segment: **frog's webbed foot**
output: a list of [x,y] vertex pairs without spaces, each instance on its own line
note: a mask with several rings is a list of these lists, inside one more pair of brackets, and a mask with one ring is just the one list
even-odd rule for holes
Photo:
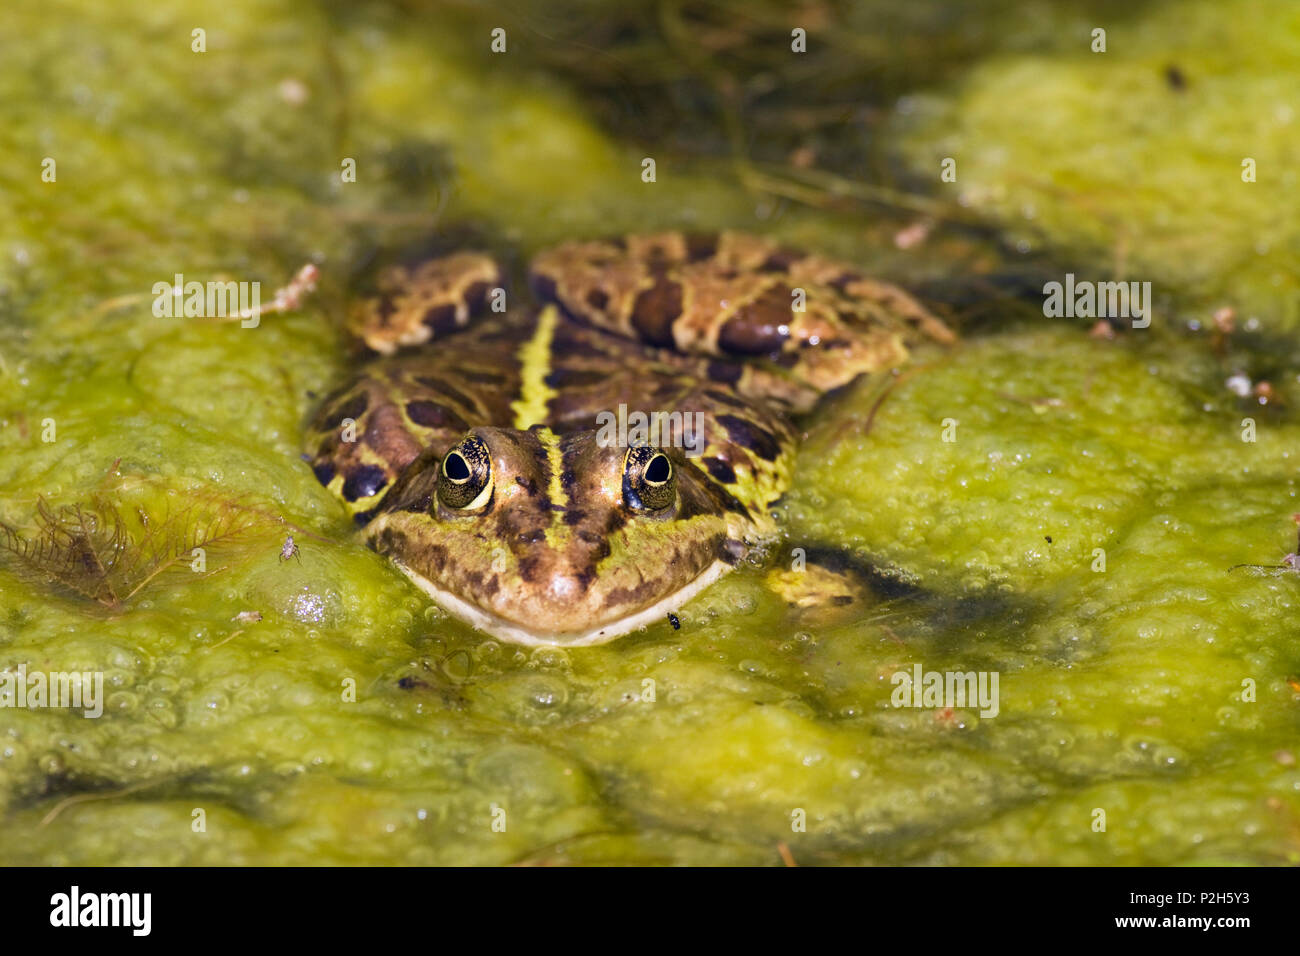
[[785,602],[790,613],[798,624],[819,627],[834,626],[871,616],[871,609],[890,599],[915,596],[920,593],[916,588],[884,574],[843,550],[829,548],[799,549],[795,562],[768,570],[765,585]]

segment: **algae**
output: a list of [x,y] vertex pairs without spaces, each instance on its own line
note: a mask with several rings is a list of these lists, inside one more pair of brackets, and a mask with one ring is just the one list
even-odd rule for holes
[[[0,561],[0,667],[104,673],[105,715],[89,721],[73,710],[0,708],[0,857],[6,864],[725,863],[1295,863],[1299,777],[1293,757],[1300,649],[1291,627],[1296,578],[1232,565],[1277,563],[1294,542],[1295,346],[1240,335],[1217,353],[1207,337],[1159,328],[1101,343],[980,281],[1032,268],[983,236],[943,227],[970,214],[928,196],[892,211],[869,189],[807,204],[737,174],[737,162],[695,136],[657,150],[658,181],[640,180],[647,145],[611,117],[592,70],[538,55],[548,23],[507,24],[518,58],[488,52],[492,13],[480,7],[191,2],[133,10],[58,0],[7,6],[0,48],[0,164],[0,520],[31,535],[40,500],[57,509],[134,489],[146,517],[209,494],[274,517],[262,530],[209,553],[205,572],[175,566],[113,608],[87,601],[10,560]],[[337,328],[347,293],[377,255],[408,242],[474,242],[517,258],[556,238],[658,226],[757,228],[868,262],[982,318],[955,351],[924,354],[896,380],[865,382],[811,420],[774,564],[798,549],[839,548],[915,588],[885,594],[861,616],[808,623],[763,586],[765,568],[747,568],[718,583],[667,623],[598,649],[529,651],[496,643],[451,621],[353,535],[351,524],[298,456],[301,423],[350,362]],[[889,65],[871,108],[905,126],[894,93],[919,87],[964,108],[954,136],[993,111],[1015,123],[1001,149],[1048,158],[1041,123],[1099,123],[1089,99],[1043,99],[1037,112],[1005,109],[1006,65],[1032,56],[1038,77],[1087,82],[1088,60],[1024,52],[1072,37],[1081,20],[1043,4],[1026,27],[1005,9],[947,24],[948,5],[863,5],[835,40],[836,96],[854,88],[853,58]],[[1207,259],[1144,238],[1128,248],[1190,299],[1204,290],[1185,265],[1202,262],[1211,287],[1256,289],[1269,274],[1232,268],[1274,186],[1261,181],[1257,197],[1190,204],[1157,190],[1131,218],[1204,243]],[[1144,76],[1176,40],[1222,32],[1221,49],[1177,48],[1194,96],[1211,96],[1210,65],[1245,90],[1263,70],[1224,65],[1271,47],[1243,22],[1264,6],[1247,0],[1199,9],[1186,35],[1155,5],[1096,5],[1147,40],[1138,62],[1116,42],[1115,68]],[[321,268],[321,286],[300,311],[264,316],[260,325],[155,316],[150,291],[158,281],[240,279],[276,289],[307,261]],[[1000,673],[1000,710],[892,708],[893,675],[920,663],[929,669]],[[1144,138],[1092,134],[1110,150],[1198,140],[1215,104],[1197,100]],[[1260,407],[1222,389],[1238,362],[1272,375],[1279,399]],[[837,176],[889,145],[869,123],[870,143],[825,144]],[[1088,246],[1043,202],[1037,218],[1058,250]],[[937,218],[933,238],[912,250],[888,240],[919,215]],[[691,70],[648,77],[632,102],[650,108]],[[1015,182],[999,164],[962,161],[962,183]],[[766,60],[742,44],[717,53],[731,71]],[[1286,320],[1285,303],[1241,293],[1265,322]],[[635,38],[662,28],[648,7],[629,5]],[[1128,202],[1119,183],[1079,191],[1093,204]],[[918,76],[908,57],[942,38],[944,54]],[[764,6],[762,36],[789,36],[781,17]],[[1187,151],[1189,185],[1214,173]],[[894,51],[878,22],[912,38]],[[57,181],[41,181],[43,158],[56,159]],[[280,560],[290,526],[301,553]],[[206,29],[206,53],[192,51],[193,29]],[[714,127],[707,109],[686,130]]]
[[[969,71],[956,89],[927,91],[910,100],[894,124],[914,167],[935,179],[943,157],[957,160],[957,182],[946,185],[963,205],[995,218],[1026,248],[1044,243],[1070,250],[1106,278],[1151,281],[1178,301],[1163,317],[1208,321],[1211,311],[1231,306],[1242,320],[1274,334],[1300,327],[1300,274],[1294,264],[1300,245],[1293,200],[1298,184],[1294,62],[1300,47],[1300,10],[1285,0],[1207,1],[1153,5],[1137,17],[1118,19],[1098,11],[1063,18],[1038,48],[999,52]],[[1104,51],[1097,48],[1096,30],[1104,31]]]

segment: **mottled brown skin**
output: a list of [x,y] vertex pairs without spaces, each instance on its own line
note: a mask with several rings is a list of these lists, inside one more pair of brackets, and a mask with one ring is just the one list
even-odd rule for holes
[[[364,514],[377,505],[394,479],[425,449],[434,448],[439,458],[474,424],[510,421],[510,406],[519,389],[519,364],[512,352],[522,334],[519,323],[487,320],[457,338],[454,349],[437,348],[425,353],[378,360],[367,364],[348,386],[323,403],[310,432],[316,443],[309,448],[317,479],[337,492],[354,513]],[[520,316],[526,326],[532,320]],[[355,422],[350,431],[344,423]]]
[[[738,360],[761,359],[794,372],[793,377],[814,390],[798,404],[806,411],[816,395],[845,383],[857,374],[901,364],[907,358],[906,339],[923,337],[948,344],[955,340],[950,330],[899,287],[870,279],[845,264],[776,246],[770,240],[737,232],[705,237],[668,233],[561,245],[539,255],[533,264],[533,285],[542,298],[559,302],[568,314],[584,322],[659,347]],[[792,312],[793,289],[805,290],[805,312]]]
[[[897,367],[914,341],[951,342],[949,330],[902,290],[820,257],[804,256],[757,237],[726,233],[708,238],[667,233],[561,245],[536,257],[529,277],[542,311],[521,307],[480,318],[499,272],[490,259],[472,252],[384,275],[378,296],[357,304],[352,322],[370,347],[386,354],[405,344],[434,343],[420,352],[376,359],[321,407],[309,446],[315,472],[367,526],[366,537],[450,611],[482,629],[519,643],[596,644],[670,612],[776,532],[769,507],[788,485],[795,442],[791,416],[808,411],[820,395],[863,374]],[[675,447],[635,451],[606,442],[596,416],[622,404],[633,410],[700,414],[704,425],[702,453],[696,458]],[[801,289],[805,311],[794,310]]]

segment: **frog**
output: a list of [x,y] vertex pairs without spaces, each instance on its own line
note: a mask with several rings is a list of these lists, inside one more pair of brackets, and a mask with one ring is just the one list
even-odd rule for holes
[[[527,295],[507,295],[505,269],[489,253],[461,249],[383,268],[347,311],[346,327],[367,356],[343,385],[324,400],[308,430],[305,457],[319,481],[339,498],[370,547],[384,556],[446,612],[491,637],[516,645],[580,647],[601,644],[669,618],[722,576],[767,550],[781,537],[775,506],[791,483],[800,423],[826,398],[863,377],[892,374],[920,347],[948,347],[957,339],[950,327],[905,289],[845,262],[745,232],[690,233],[670,231],[564,241],[539,251],[527,266]],[[623,427],[636,416],[663,427]]]

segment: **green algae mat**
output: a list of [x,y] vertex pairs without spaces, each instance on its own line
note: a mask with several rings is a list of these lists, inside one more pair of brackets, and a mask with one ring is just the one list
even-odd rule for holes
[[[1300,8],[1283,0],[1054,4],[554,4],[500,13],[471,3],[189,2],[145,6],[21,0],[0,14],[0,753],[0,864],[1293,864],[1300,860],[1300,637],[1293,620],[1300,579],[1284,558],[1295,546],[1300,392],[1300,136],[1295,84]],[[530,649],[491,640],[453,620],[357,538],[352,522],[300,457],[304,423],[355,360],[341,329],[349,297],[378,259],[419,243],[487,248],[515,264],[554,240],[660,228],[753,230],[855,261],[916,291],[963,333],[960,344],[836,396],[806,422],[795,485],[777,509],[784,536],[767,557],[706,589],[678,617],[598,648]],[[188,317],[157,307],[159,283],[259,281],[265,300],[311,264],[316,289],[254,323]],[[876,595],[853,617],[790,604],[769,585],[827,553],[874,576]],[[1044,284],[1146,282],[1145,319],[1044,309]],[[95,675],[78,707],[56,696],[57,674]],[[971,675],[962,700],[929,678]]]

